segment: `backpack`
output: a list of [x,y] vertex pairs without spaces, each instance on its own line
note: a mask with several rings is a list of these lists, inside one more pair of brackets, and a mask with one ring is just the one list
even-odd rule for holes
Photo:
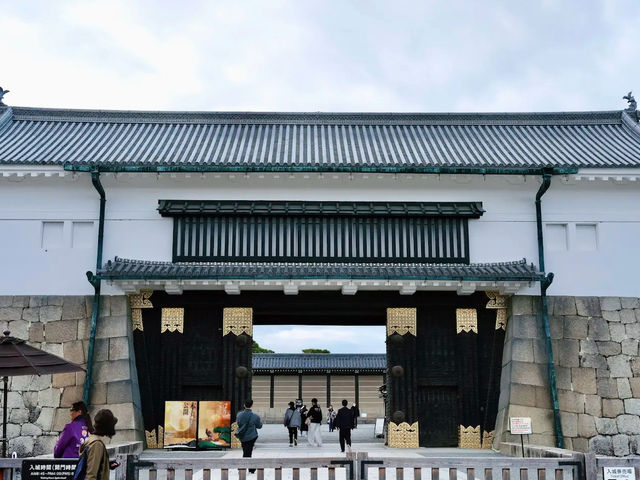
[[74,472],[73,476],[73,480],[84,480],[86,476],[87,468],[88,448],[85,449],[79,459]]

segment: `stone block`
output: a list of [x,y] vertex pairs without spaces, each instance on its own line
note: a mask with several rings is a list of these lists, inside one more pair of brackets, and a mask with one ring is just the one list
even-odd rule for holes
[[[626,333],[627,337],[635,339],[640,339],[640,323],[631,323],[625,325]],[[640,311],[639,309],[637,312]]]
[[623,307],[621,307],[620,297],[601,297],[600,302],[601,310],[606,311],[619,310]]
[[574,391],[587,394],[597,394],[596,377],[596,373],[594,368],[571,368],[571,378],[573,389]]
[[75,373],[64,373],[62,374],[56,374],[52,375],[52,386],[56,388],[71,386],[76,384],[75,377]]
[[606,321],[612,323],[620,323],[621,321],[620,312],[616,310],[617,311],[603,311],[602,314],[602,318]]
[[609,325],[611,340],[615,342],[621,342],[627,338],[625,325],[613,323]]
[[9,391],[7,395],[7,407],[10,408],[20,408],[24,407],[24,403],[21,395],[19,392]]
[[47,305],[40,308],[40,321],[44,323],[59,321],[62,319],[62,306]]
[[564,318],[564,338],[581,340],[582,339],[586,339],[588,332],[588,323],[587,319],[582,317],[576,316],[568,316]]
[[83,319],[78,320],[78,330],[77,335],[79,340],[87,340],[90,338],[91,322],[91,318]]
[[632,396],[632,391],[631,393],[630,383],[628,378],[618,378],[617,380],[617,384],[618,388],[619,398],[624,399],[633,397]]
[[79,371],[81,372],[76,372],[76,385],[84,385],[86,374],[84,371]]
[[546,342],[541,339],[532,339],[534,354],[534,363],[547,364],[547,357]]
[[[558,316],[551,316],[549,319],[550,335],[552,339],[557,340],[564,338],[564,317]],[[542,338],[541,336],[537,338]]]
[[516,295],[511,298],[511,311],[512,315],[534,315],[533,302],[534,297],[530,296],[524,296]]
[[627,338],[621,341],[621,348],[622,354],[632,356],[637,356],[639,348],[639,340]]
[[596,343],[600,354],[606,356],[619,355],[622,351],[620,343],[615,341],[598,341]]
[[38,396],[39,392],[22,392],[22,396],[24,405],[27,409],[31,409],[37,407],[38,405]]
[[552,406],[549,389],[545,387],[534,387],[535,391],[535,406],[544,409],[548,409],[552,408]]
[[28,337],[30,342],[44,342],[44,324],[37,322],[39,323],[32,323],[29,327],[29,335]]
[[583,437],[590,438],[596,436],[597,434],[595,423],[595,419],[593,416],[586,414],[578,414],[578,436]]
[[95,366],[95,372],[94,383],[104,383],[131,379],[131,374],[129,362],[128,360],[116,360],[118,361],[97,362]]
[[631,435],[630,438],[630,448],[631,454],[636,455],[640,454],[640,435]]
[[628,356],[622,355],[618,355],[607,358],[607,363],[611,372],[611,377],[614,378],[626,377],[627,378],[633,376]]
[[40,455],[47,454],[52,452],[57,440],[57,435],[45,435],[37,438],[35,440],[33,452],[33,455]]
[[39,322],[39,308],[25,308],[22,312],[22,320],[24,320],[31,323],[32,322]]
[[48,432],[52,430],[54,414],[56,409],[51,407],[45,407],[41,408],[40,413],[35,423],[39,427],[44,431]]
[[48,374],[39,376],[35,375],[30,377],[31,379],[28,389],[34,391],[41,391],[47,389],[52,386],[52,375]]
[[7,426],[7,439],[16,438],[20,436],[21,426],[16,424],[11,424],[10,422]]
[[621,297],[620,300],[622,309],[635,309],[640,308],[640,298],[632,297]]
[[553,315],[575,315],[577,314],[575,297],[554,296],[553,307]]
[[12,296],[1,296],[0,294],[0,308],[9,307],[13,306],[12,305],[12,300],[13,302]]
[[554,364],[565,367],[580,367],[579,345],[579,341],[572,339],[563,339],[561,340],[554,340],[553,342]]
[[511,417],[530,417],[532,420],[532,425],[534,434],[549,434],[553,435],[554,430],[553,423],[553,411],[549,409],[544,409],[525,406],[512,406],[509,407],[508,415]]
[[640,378],[636,377],[628,379],[632,392],[632,396],[638,398],[640,398]]
[[81,296],[64,296],[64,301],[62,309],[62,320],[75,320],[85,318],[87,317],[86,304],[85,297]]
[[[109,360],[129,359],[129,339],[126,337],[119,337],[117,338],[111,338],[109,341]],[[533,361],[533,353],[531,348],[530,361]]]
[[[21,427],[21,435],[24,436],[40,436],[42,433],[42,429],[36,425],[29,423],[23,423]],[[46,452],[49,453],[51,452]]]
[[70,341],[63,344],[63,357],[67,360],[75,363],[82,364],[86,362],[86,359],[82,340],[76,340],[74,341]]
[[596,429],[599,434],[604,435],[610,435],[617,434],[618,430],[617,423],[615,419],[607,418],[595,418]]
[[[61,343],[56,343],[46,342],[42,344],[41,344],[40,348],[45,351],[61,357],[63,356],[63,344]],[[45,330],[45,334],[46,336],[46,332]]]
[[54,407],[56,408],[60,406],[61,389],[52,387],[47,389],[43,390],[38,393],[38,405],[42,407]]
[[569,391],[559,390],[558,395],[560,410],[564,412],[584,413],[585,409],[585,395],[578,393]]
[[622,400],[616,399],[602,399],[602,413],[603,417],[608,418],[615,418],[619,415],[624,414],[624,406]]
[[15,452],[19,458],[31,456],[33,453],[34,445],[34,441],[33,437],[27,436],[20,436],[13,439],[9,440],[7,450],[10,452]]
[[9,377],[9,385],[11,390],[23,391],[28,390],[32,380],[32,376],[20,376],[16,377]]
[[[524,362],[529,362],[533,363],[534,361],[533,349],[532,340],[526,339],[514,338],[511,343],[511,359],[514,360]],[[128,339],[124,338],[121,339],[127,342],[124,346],[127,355],[128,353]],[[114,342],[114,340],[121,340],[119,339],[112,339],[111,342]],[[126,358],[125,356],[120,358]]]
[[[533,315],[520,315],[518,316],[514,316],[511,321],[512,322],[513,334],[514,338],[533,339],[542,338],[542,328],[538,325],[537,316]],[[117,335],[121,337],[125,335]]]
[[597,394],[602,398],[618,399],[619,398],[617,386],[617,382],[615,379],[607,378],[603,378],[601,379],[597,379]]
[[135,429],[137,426],[135,420],[135,414],[133,405],[130,403],[124,403],[122,404],[108,404],[92,408],[91,413],[92,418],[94,417],[98,410],[104,408],[109,409],[113,412],[114,416],[118,418],[118,421],[116,429],[119,430]]
[[96,338],[101,338],[126,337],[128,333],[128,320],[126,315],[121,315],[119,316],[114,316],[101,318],[98,323],[96,333]]
[[556,384],[557,388],[569,391],[572,390],[571,375],[571,369],[569,368],[557,366],[555,369],[556,377]]
[[578,436],[578,415],[575,413],[570,413],[563,411],[560,412],[562,430],[564,435],[568,437],[574,437]]
[[547,373],[544,365],[538,364],[533,364],[521,362],[517,362],[513,361],[511,368],[511,373],[512,383],[516,383],[528,385],[545,386],[547,385]]
[[629,445],[630,441],[629,436],[621,434],[612,436],[612,440],[614,455],[619,457],[629,455],[630,451]]
[[14,321],[9,321],[8,325],[8,329],[10,330],[12,336],[23,339],[27,339],[29,334],[29,322],[24,320],[12,320]]
[[15,408],[11,410],[9,416],[9,422],[16,424],[21,425],[26,422],[28,422],[29,416],[29,411],[25,408]]
[[590,339],[602,341],[607,341],[611,339],[607,321],[599,317],[593,317],[588,320],[588,335]]
[[0,321],[9,321],[20,320],[22,317],[22,308],[16,307],[2,307],[0,310]]
[[600,302],[598,297],[576,297],[575,300],[577,314],[584,317],[601,316]]
[[585,413],[591,415],[595,417],[602,417],[602,399],[597,395],[585,395]]
[[121,296],[110,296],[110,312],[112,316],[126,316],[128,307],[128,298],[122,294]]
[[[109,339],[105,338],[97,338],[94,345],[94,361],[100,362],[102,361],[106,361],[110,358],[108,357],[109,353]],[[84,340],[85,348],[87,351],[89,342]]]
[[636,357],[631,359],[631,368],[634,375],[635,376],[640,376],[640,358]]
[[70,415],[69,408],[68,407],[64,408],[59,408],[55,410],[52,430],[57,431],[61,431],[64,427],[70,420]]
[[598,354],[599,352],[595,340],[590,339],[586,339],[584,340],[580,340],[580,355],[591,354]]
[[617,417],[616,421],[619,433],[624,434],[629,434],[636,435],[640,433],[640,418],[636,415],[621,415]]
[[609,378],[610,376],[610,372],[608,366],[605,368],[597,368],[596,371],[596,377],[597,379],[602,378]]
[[17,307],[24,308],[29,306],[29,296],[13,296],[12,305],[13,307]]
[[30,296],[29,303],[29,307],[32,308],[43,306],[47,304],[45,296]]
[[71,407],[73,403],[77,402],[82,400],[83,396],[83,386],[72,385],[64,388],[61,398],[59,406],[62,407]]
[[107,403],[107,384],[102,383],[100,384],[96,384],[92,385],[90,392],[90,404],[95,405],[103,405]]
[[62,320],[47,323],[45,326],[45,338],[47,342],[56,343],[69,342],[77,339],[77,322],[74,320]]
[[[115,404],[132,402],[133,395],[132,394],[132,385],[131,381],[121,381],[117,382],[111,382],[107,384],[107,404]],[[518,385],[513,386],[516,387],[522,388],[526,386]],[[512,390],[512,402],[516,403],[513,399],[513,394],[514,390]]]
[[623,324],[634,323],[636,322],[636,318],[634,310],[628,309],[624,309],[620,311],[620,317],[621,321]]
[[46,304],[50,306],[58,306],[62,307],[64,302],[64,297],[62,296],[47,296],[46,299]]
[[589,451],[589,442],[588,438],[576,438],[572,439],[572,447],[574,451],[585,453]]
[[624,412],[628,414],[635,415],[640,415],[640,398],[629,398],[624,400]]

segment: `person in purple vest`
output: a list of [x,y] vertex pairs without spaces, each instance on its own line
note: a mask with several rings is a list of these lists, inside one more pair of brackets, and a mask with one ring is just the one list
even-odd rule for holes
[[86,404],[81,401],[73,403],[70,410],[70,414],[72,421],[66,424],[54,448],[54,458],[79,458],[79,449],[93,431],[91,419],[88,413]]

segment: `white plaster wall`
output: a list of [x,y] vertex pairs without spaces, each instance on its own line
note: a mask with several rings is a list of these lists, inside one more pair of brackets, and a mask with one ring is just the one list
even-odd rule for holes
[[[373,201],[482,201],[486,212],[480,219],[470,221],[471,262],[511,261],[525,257],[529,262],[538,263],[534,200],[539,184],[538,178],[480,177],[423,176],[303,174],[263,175],[194,175],[189,178],[181,175],[108,175],[101,176],[107,195],[104,260],[119,257],[171,261],[172,219],[160,217],[157,211],[157,199],[251,199]],[[93,290],[84,277],[87,270],[95,271],[96,246],[72,246],[71,229],[74,221],[93,221],[96,240],[99,201],[88,174],[80,174],[73,178],[26,178],[19,182],[0,178],[0,294],[67,295],[90,294]],[[543,217],[546,223],[566,224],[568,248],[564,251],[546,250],[546,268],[557,276],[548,293],[556,295],[640,296],[640,288],[635,278],[640,268],[640,259],[634,248],[640,233],[640,185],[599,182],[569,184],[556,177],[543,199]],[[44,250],[41,246],[42,220],[64,221],[66,243],[58,248]],[[587,252],[578,250],[575,240],[575,223],[596,224],[598,249]],[[107,285],[102,290],[107,294],[121,292]],[[521,294],[536,294],[539,288],[535,285]]]

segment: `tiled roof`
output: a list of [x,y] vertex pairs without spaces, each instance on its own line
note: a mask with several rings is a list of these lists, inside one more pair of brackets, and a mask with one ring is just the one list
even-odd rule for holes
[[39,109],[18,107],[0,108],[0,164],[93,165],[108,168],[135,166],[149,168],[201,168],[209,170],[266,171],[312,170],[317,171],[380,171],[417,172],[436,167],[472,168],[613,167],[640,167],[640,133],[635,113],[626,111],[558,113],[399,114],[387,113],[224,113],[102,111]]
[[380,371],[386,369],[386,354],[252,354],[252,366],[253,370],[275,370],[279,371],[286,370],[373,370]]
[[521,281],[538,281],[541,277],[535,267],[524,260],[512,262],[473,264],[408,264],[356,263],[253,263],[245,262],[223,263],[200,263],[188,262],[180,263],[134,260],[117,258],[109,261],[98,272],[98,276],[103,279],[133,280],[144,279],[290,279],[312,278],[361,279],[470,280]]

